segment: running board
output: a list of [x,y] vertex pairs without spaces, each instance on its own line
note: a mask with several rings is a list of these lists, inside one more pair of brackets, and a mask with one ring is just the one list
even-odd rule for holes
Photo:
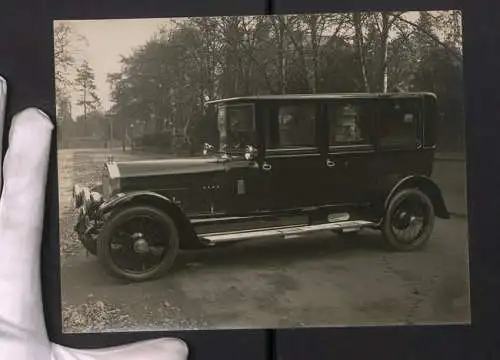
[[285,238],[290,237],[295,237],[309,233],[330,230],[355,231],[365,227],[371,227],[377,225],[374,223],[369,221],[357,220],[351,221],[340,221],[332,223],[329,223],[314,225],[289,226],[261,229],[219,233],[200,234],[199,237],[213,244],[217,243],[237,241],[276,236],[281,236]]

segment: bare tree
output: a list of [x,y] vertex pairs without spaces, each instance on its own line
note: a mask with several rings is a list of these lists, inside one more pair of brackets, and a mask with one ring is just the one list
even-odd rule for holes
[[410,21],[406,19],[400,15],[397,16],[397,20],[407,24],[428,37],[433,41],[441,46],[452,55],[459,64],[462,64],[463,58],[461,53],[458,48],[461,47],[461,17],[459,12],[454,12],[449,20],[452,24],[446,24],[453,26],[450,37],[452,37],[454,42],[456,46],[454,47],[442,40],[436,35],[424,28],[416,22]]
[[368,92],[372,91],[368,77],[367,63],[367,59],[365,43],[364,38],[363,23],[362,14],[358,12],[354,12],[352,15],[352,20],[354,28],[354,40],[356,51],[357,59],[358,59],[362,77],[364,90]]

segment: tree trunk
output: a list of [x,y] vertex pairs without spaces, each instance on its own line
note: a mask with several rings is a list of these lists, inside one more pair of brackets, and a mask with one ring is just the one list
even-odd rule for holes
[[377,74],[377,89],[385,94],[387,92],[388,76],[387,67],[388,45],[388,41],[390,26],[390,21],[389,14],[386,13],[382,13],[382,25],[380,37],[381,42],[379,52],[379,66]]
[[279,68],[280,90],[281,93],[284,94],[286,93],[286,50],[287,46],[285,36],[286,19],[285,15],[278,17],[279,25],[278,39],[279,43],[279,53],[278,51],[279,57],[278,62]]
[[186,121],[183,128],[183,134],[184,144],[182,144],[183,149],[184,151],[184,145],[186,145],[190,150],[192,146],[190,135],[190,127],[192,119],[193,113],[191,112]]
[[317,16],[312,16],[310,25],[311,27],[311,36],[312,58],[312,65],[311,88],[312,93],[316,93],[318,84],[318,50],[319,46],[318,41],[318,33],[317,24],[318,20]]
[[86,82],[85,80],[84,87],[83,102],[84,118],[83,116],[84,124],[84,132],[85,136],[88,136],[87,131],[88,133],[87,122],[87,103],[86,99],[87,87]]
[[366,56],[364,46],[364,36],[362,26],[361,14],[357,12],[352,14],[355,31],[355,43],[356,53],[360,66],[364,89],[365,92],[370,92],[371,90],[367,74],[366,61]]

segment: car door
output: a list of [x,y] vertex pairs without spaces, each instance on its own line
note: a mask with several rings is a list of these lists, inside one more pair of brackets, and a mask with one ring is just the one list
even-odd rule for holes
[[284,101],[269,105],[263,119],[266,136],[265,145],[265,151],[260,164],[265,196],[266,208],[275,210],[291,209],[318,205],[323,190],[319,186],[324,165],[318,141],[320,132],[319,111],[318,103],[313,101]]
[[377,176],[376,153],[374,144],[372,103],[369,99],[339,99],[325,103],[326,134],[328,134],[324,178],[329,185],[325,195],[325,200],[334,205],[343,205],[347,204],[358,205],[370,200],[371,188]]
[[222,176],[224,176],[224,182],[226,190],[224,192],[225,197],[223,203],[225,211],[229,215],[241,216],[250,215],[257,212],[263,208],[263,196],[262,177],[261,172],[256,161],[252,160],[247,160],[243,158],[236,158],[227,162],[226,166],[226,170]]

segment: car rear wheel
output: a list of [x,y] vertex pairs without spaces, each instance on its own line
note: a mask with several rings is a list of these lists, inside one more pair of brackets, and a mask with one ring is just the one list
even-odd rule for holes
[[174,221],[169,215],[156,208],[147,206],[138,206],[128,208],[117,213],[110,218],[103,229],[98,240],[97,257],[108,273],[115,277],[130,281],[146,281],[158,278],[166,274],[173,264],[179,251],[179,241],[178,232]]
[[387,244],[392,250],[401,251],[410,251],[422,248],[428,241],[432,233],[434,227],[435,219],[433,204],[427,195],[418,189],[403,189],[396,194],[391,200],[386,212],[382,228],[382,232]]

